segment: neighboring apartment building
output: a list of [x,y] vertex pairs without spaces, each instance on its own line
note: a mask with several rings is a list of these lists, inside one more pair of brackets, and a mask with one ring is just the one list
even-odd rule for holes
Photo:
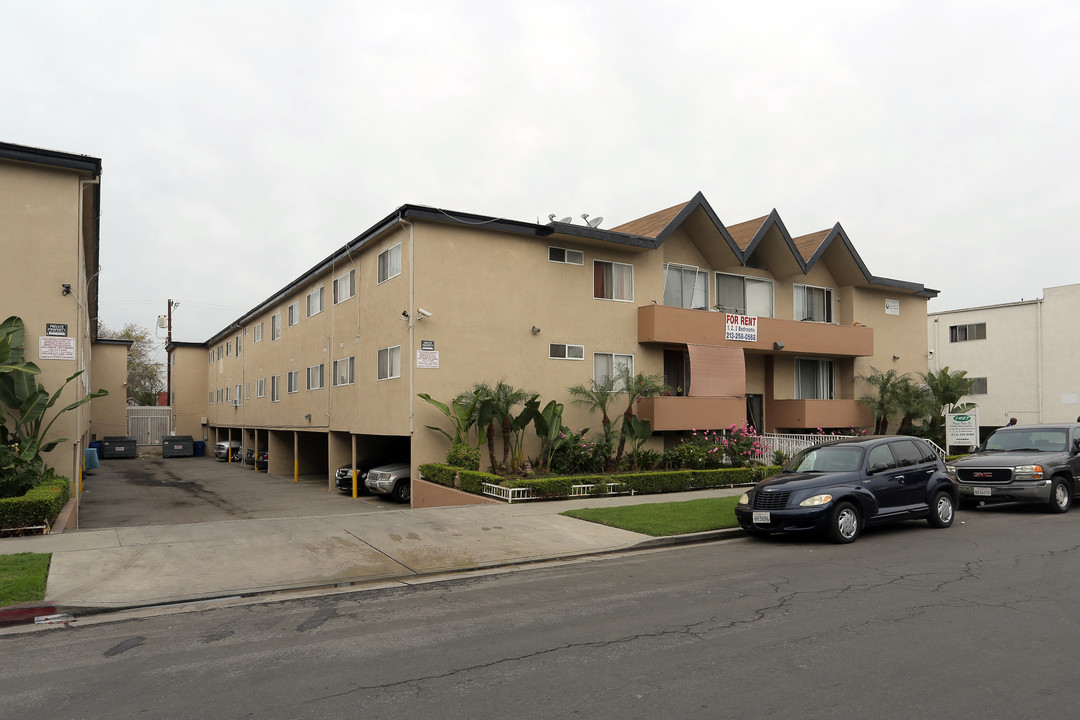
[[975,383],[972,394],[962,400],[979,405],[979,423],[983,435],[1015,418],[1022,424],[1075,421],[1080,414],[1080,367],[1072,360],[1080,351],[1080,336],[1071,330],[1080,306],[1080,284],[1045,288],[1041,299],[932,313],[928,314],[929,367],[935,372],[947,366],[953,371],[964,370]]
[[[270,473],[326,472],[386,442],[396,442],[414,466],[443,458],[448,441],[424,426],[446,426],[445,418],[416,395],[422,391],[445,402],[479,382],[507,382],[565,404],[564,421],[571,428],[600,428],[600,418],[572,402],[567,387],[610,374],[622,365],[665,377],[673,395],[641,401],[638,415],[651,419],[657,448],[696,428],[723,428],[746,421],[771,432],[870,426],[870,413],[860,402],[856,377],[874,367],[912,373],[925,369],[926,300],[938,293],[919,284],[871,276],[841,226],[793,239],[776,212],[727,228],[700,193],[690,201],[609,230],[562,222],[537,224],[408,205],[399,208],[208,340],[202,351],[201,407],[187,413],[206,417],[211,441],[230,437],[270,454]],[[184,365],[193,353],[175,346],[174,392],[191,397]]]
[[[25,323],[27,358],[42,369],[37,381],[54,393],[68,377],[81,370],[87,371],[66,387],[62,398],[46,416],[101,386],[123,398],[124,386],[109,387],[96,378],[98,362],[91,363],[92,346],[97,340],[98,297],[97,282],[98,266],[101,159],[0,142],[0,246],[7,259],[0,271],[0,308],[4,317],[19,315]],[[84,451],[90,439],[91,417],[112,428],[117,420],[109,417],[109,404],[97,406],[92,402],[62,416],[52,427],[50,437],[69,438],[46,457],[47,462],[77,485],[84,459]],[[126,370],[126,352],[110,355]],[[117,374],[103,370],[101,374],[115,379]]]

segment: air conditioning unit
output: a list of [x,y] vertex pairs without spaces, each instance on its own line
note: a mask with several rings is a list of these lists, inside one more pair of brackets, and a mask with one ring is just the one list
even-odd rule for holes
[[237,399],[232,400],[232,404],[234,407],[238,407],[241,405],[241,401],[238,397]]

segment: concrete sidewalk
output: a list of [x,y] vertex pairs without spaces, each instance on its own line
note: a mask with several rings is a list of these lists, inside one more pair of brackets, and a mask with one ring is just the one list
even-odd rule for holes
[[677,501],[742,494],[746,489],[732,488],[674,494],[596,498],[567,501],[390,510],[334,516],[251,519],[206,523],[89,530],[0,541],[0,553],[53,552],[45,604],[60,612],[83,613],[279,591],[375,581],[495,567],[592,554],[727,535],[732,531],[661,539],[561,516],[562,511],[574,508]]

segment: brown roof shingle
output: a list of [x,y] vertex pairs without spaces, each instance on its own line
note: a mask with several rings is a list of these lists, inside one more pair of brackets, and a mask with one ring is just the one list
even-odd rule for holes
[[824,230],[794,238],[793,241],[804,261],[808,261],[831,231],[831,229]]
[[746,249],[768,216],[768,215],[758,218],[740,223],[727,227],[729,233],[741,251]]
[[666,209],[661,210],[611,229],[612,231],[652,238],[656,237],[678,214],[688,203],[684,202]]

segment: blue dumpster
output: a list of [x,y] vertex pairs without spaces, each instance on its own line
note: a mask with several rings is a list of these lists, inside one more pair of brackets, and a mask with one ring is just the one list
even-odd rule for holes
[[85,469],[87,470],[98,469],[100,466],[98,453],[98,449],[94,447],[88,447],[85,451]]
[[193,446],[194,457],[204,457],[205,453],[206,443],[205,441],[194,441]]

